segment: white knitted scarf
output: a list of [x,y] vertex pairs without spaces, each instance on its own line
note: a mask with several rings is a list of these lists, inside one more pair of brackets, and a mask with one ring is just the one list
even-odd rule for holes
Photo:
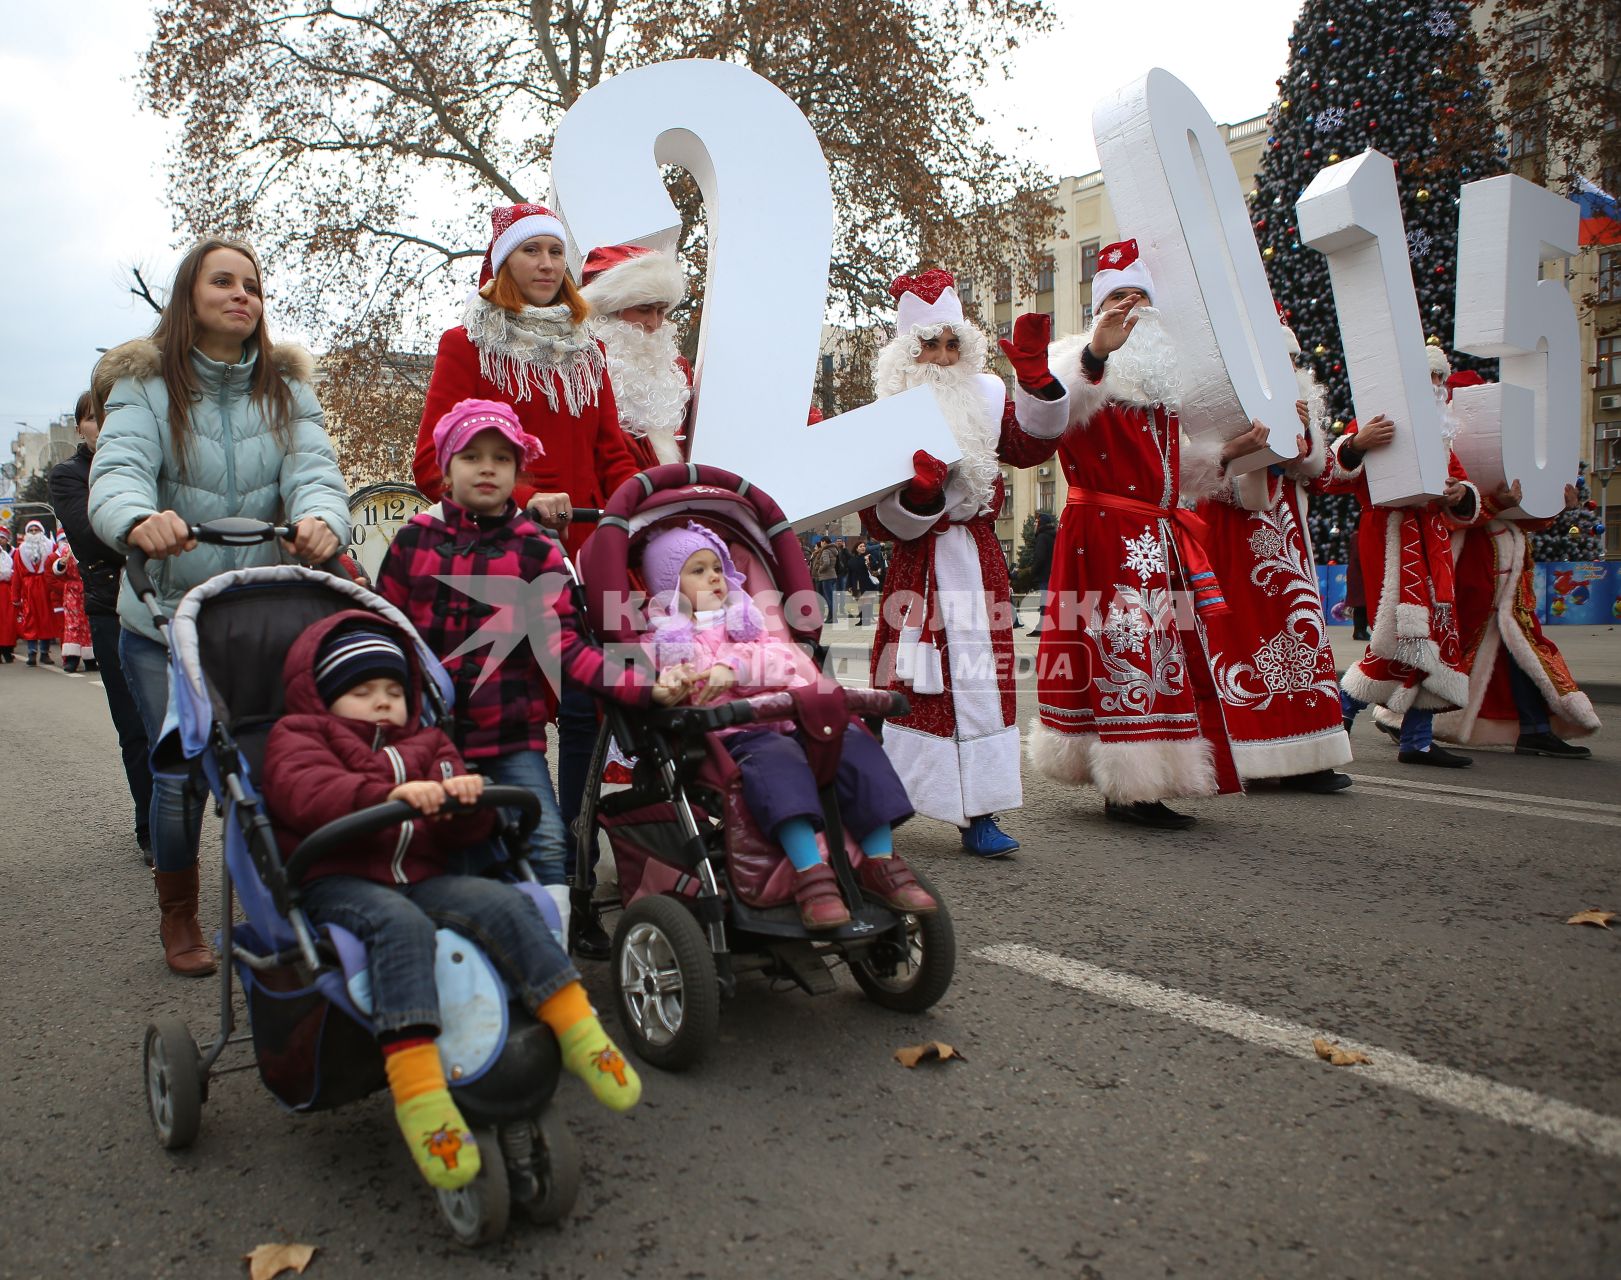
[[559,409],[559,394],[570,416],[578,416],[585,407],[597,403],[607,362],[601,347],[585,326],[575,324],[568,306],[528,307],[515,314],[476,295],[470,299],[461,319],[469,337],[478,351],[481,374],[519,404],[538,392],[554,412]]

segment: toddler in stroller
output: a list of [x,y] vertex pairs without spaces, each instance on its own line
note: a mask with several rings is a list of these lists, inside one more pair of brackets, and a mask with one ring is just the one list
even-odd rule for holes
[[[653,534],[643,551],[642,570],[648,592],[651,633],[645,642],[663,679],[674,677],[696,691],[699,706],[818,683],[819,673],[802,649],[770,633],[719,535],[701,524],[692,522]],[[852,920],[829,862],[819,790],[806,752],[804,732],[790,720],[718,730],[741,774],[744,800],[755,823],[781,845],[794,871],[794,897],[805,927],[815,930],[838,928]],[[922,915],[938,908],[893,847],[893,827],[913,814],[905,789],[879,743],[858,723],[846,723],[835,782],[844,824],[865,855],[856,874],[862,887],[894,910]]]
[[470,774],[444,731],[420,723],[421,679],[400,631],[371,614],[355,610],[317,621],[290,648],[283,672],[287,713],[272,730],[265,754],[264,795],[283,850],[291,856],[305,836],[359,808],[398,799],[423,816],[348,844],[308,867],[302,897],[309,920],[343,926],[367,947],[373,1023],[405,1143],[429,1184],[454,1190],[478,1175],[481,1154],[448,1090],[436,1040],[441,1030],[435,977],[436,925],[477,940],[526,1008],[556,1035],[565,1068],[582,1079],[598,1099],[613,1110],[628,1110],[639,1099],[640,1081],[600,1026],[574,970],[531,900],[513,886],[482,877],[448,874],[446,862],[454,846],[486,838],[493,827],[493,814],[448,812],[446,800],[470,804],[482,794],[484,778]]

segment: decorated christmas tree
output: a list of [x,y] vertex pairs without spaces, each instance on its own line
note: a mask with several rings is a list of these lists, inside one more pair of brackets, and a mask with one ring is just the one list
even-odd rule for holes
[[[1481,78],[1467,4],[1459,0],[1307,0],[1290,37],[1291,55],[1269,118],[1270,136],[1250,199],[1253,225],[1276,297],[1326,389],[1336,433],[1354,416],[1325,257],[1300,243],[1293,207],[1320,169],[1373,147],[1394,161],[1422,323],[1430,337],[1450,346],[1453,325],[1458,197],[1462,183],[1503,172],[1504,160],[1487,111],[1488,83]],[[1327,498],[1312,502],[1312,537],[1320,563],[1343,563],[1356,516],[1353,498]],[[1495,377],[1495,364],[1453,355],[1455,365]]]
[[1564,511],[1547,531],[1531,536],[1532,554],[1539,563],[1597,561],[1603,558],[1605,529],[1598,506],[1588,486],[1587,462],[1582,461],[1576,483],[1578,501],[1575,507]]

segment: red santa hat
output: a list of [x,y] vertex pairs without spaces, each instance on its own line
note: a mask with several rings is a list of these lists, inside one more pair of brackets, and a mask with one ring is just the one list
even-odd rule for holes
[[1091,282],[1093,314],[1101,312],[1104,300],[1114,290],[1124,287],[1138,287],[1153,301],[1154,288],[1151,276],[1145,263],[1140,259],[1137,240],[1133,239],[1110,244],[1102,249],[1098,257],[1098,268]]
[[1293,358],[1302,355],[1302,348],[1297,335],[1289,324],[1287,314],[1281,304],[1275,302],[1280,324],[1284,332],[1286,349]]
[[916,277],[905,275],[896,278],[889,288],[889,294],[897,300],[896,328],[899,335],[906,336],[919,327],[942,325],[955,327],[964,324],[965,317],[953,276],[944,270],[932,269]]
[[646,247],[626,244],[593,248],[585,261],[582,273],[582,294],[599,315],[612,315],[629,308],[662,302],[668,307],[675,307],[685,297],[686,285],[684,273],[677,258]]
[[1456,390],[1460,388],[1472,386],[1485,385],[1486,381],[1480,374],[1472,370],[1461,370],[1452,373],[1446,378],[1447,400],[1451,401]]
[[481,266],[479,284],[481,288],[492,279],[510,254],[527,240],[544,235],[552,236],[561,241],[566,249],[568,244],[567,234],[560,219],[544,206],[537,204],[522,203],[497,208],[491,212],[492,236]]

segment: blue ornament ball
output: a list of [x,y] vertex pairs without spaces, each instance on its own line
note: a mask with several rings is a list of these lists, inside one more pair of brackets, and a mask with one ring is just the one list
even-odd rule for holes
[[1336,49],[1341,48],[1342,42],[1338,37],[1330,41],[1332,48]]

